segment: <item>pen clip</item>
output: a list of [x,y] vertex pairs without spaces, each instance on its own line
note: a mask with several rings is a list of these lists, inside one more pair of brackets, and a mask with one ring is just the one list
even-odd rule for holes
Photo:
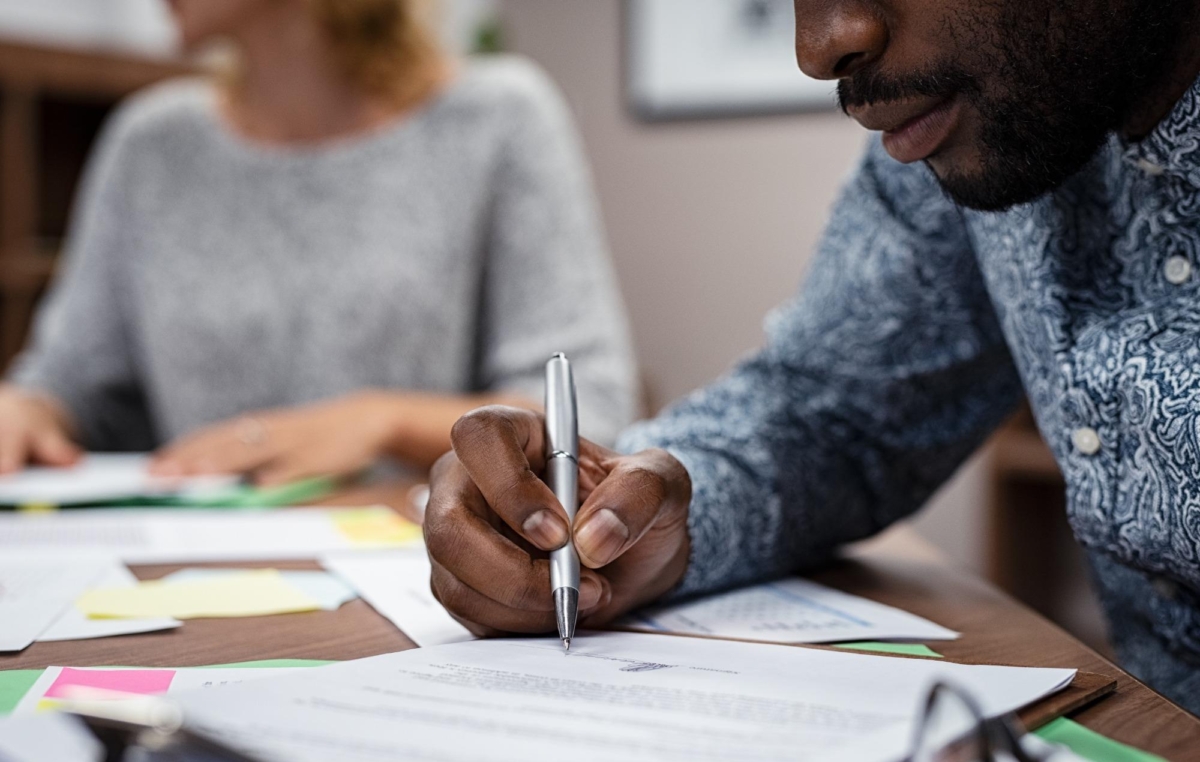
[[556,353],[547,363],[545,373],[545,432],[546,436],[545,451],[547,458],[564,455],[578,461],[579,451],[576,394],[571,366],[564,353]]

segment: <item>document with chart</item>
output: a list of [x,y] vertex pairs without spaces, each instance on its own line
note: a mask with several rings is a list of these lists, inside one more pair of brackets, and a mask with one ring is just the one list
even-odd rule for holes
[[790,578],[701,598],[692,602],[641,609],[617,623],[618,628],[780,643],[827,643],[869,640],[954,640],[959,633],[902,610],[799,578]]

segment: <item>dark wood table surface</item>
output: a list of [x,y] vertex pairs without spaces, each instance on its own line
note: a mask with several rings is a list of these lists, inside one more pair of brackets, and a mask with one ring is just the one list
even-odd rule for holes
[[[935,650],[958,662],[1073,668],[1110,676],[1119,682],[1115,693],[1073,714],[1072,718],[1092,729],[1175,762],[1200,762],[1200,719],[1158,695],[1058,627],[970,573],[955,568],[903,526],[878,539],[850,549],[844,560],[813,577],[822,583],[916,613],[964,634],[958,641],[930,643]],[[0,669],[109,665],[190,666],[278,658],[341,660],[365,657],[415,647],[411,641],[361,600],[355,600],[334,611],[236,619],[191,620],[175,631],[72,642],[36,643],[19,654],[0,655]],[[342,504],[384,502],[412,516],[403,491],[364,491],[338,501]],[[155,579],[181,567],[177,565],[142,565],[131,567],[140,579]],[[283,563],[217,565],[316,568],[315,561]]]

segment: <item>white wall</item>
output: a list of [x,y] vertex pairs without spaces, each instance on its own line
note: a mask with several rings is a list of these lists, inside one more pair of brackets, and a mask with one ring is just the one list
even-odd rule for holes
[[0,36],[39,42],[87,48],[118,49],[160,55],[168,53],[173,48],[175,37],[164,0],[0,0]]
[[[617,269],[632,318],[641,363],[655,403],[661,404],[705,383],[761,342],[761,320],[769,309],[790,296],[801,281],[839,184],[858,158],[866,133],[838,112],[784,117],[646,125],[634,120],[625,108],[621,79],[620,0],[501,0],[501,16],[508,46],[535,59],[556,79],[573,108],[590,157]],[[963,473],[921,517],[917,528],[957,560],[977,567],[982,544],[980,467]]]
[[[123,50],[165,56],[176,48],[176,35],[165,0],[0,0],[0,37],[73,47]],[[445,40],[453,50],[465,51],[470,48],[479,25],[495,13],[496,0],[438,0]]]

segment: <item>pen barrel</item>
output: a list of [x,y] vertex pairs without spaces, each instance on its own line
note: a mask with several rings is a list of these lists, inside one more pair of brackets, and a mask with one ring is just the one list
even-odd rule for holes
[[[546,468],[546,481],[555,495],[566,511],[572,527],[576,513],[578,500],[578,463],[572,458],[565,455],[549,457]],[[578,590],[580,577],[580,565],[573,543],[569,541],[566,545],[550,554],[551,590],[567,587]]]

